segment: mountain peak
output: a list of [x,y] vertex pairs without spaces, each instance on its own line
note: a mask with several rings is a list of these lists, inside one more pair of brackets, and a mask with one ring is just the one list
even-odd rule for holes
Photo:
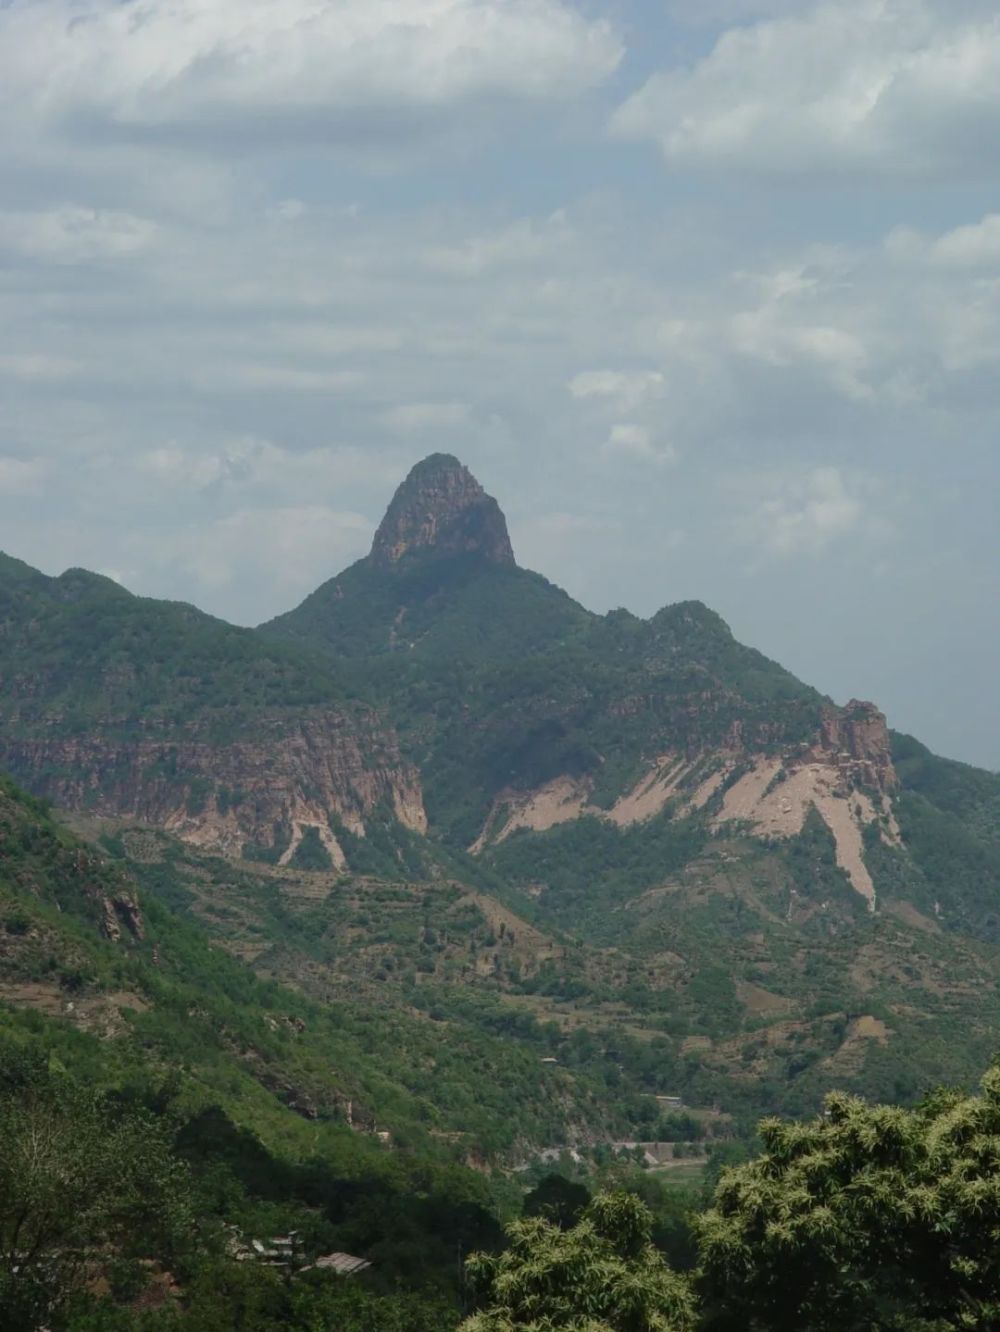
[[371,560],[380,567],[392,567],[411,554],[426,551],[449,555],[476,554],[495,564],[511,565],[515,563],[504,516],[495,499],[487,494],[465,466],[451,454],[435,453],[424,459],[413,468],[396,492],[376,533],[371,550]]

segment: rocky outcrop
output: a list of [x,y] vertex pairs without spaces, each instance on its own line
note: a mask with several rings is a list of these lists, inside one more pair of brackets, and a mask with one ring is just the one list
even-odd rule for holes
[[875,887],[864,859],[864,828],[875,823],[885,844],[898,845],[901,838],[890,799],[899,782],[892,761],[888,728],[884,715],[871,703],[852,700],[845,708],[824,710],[818,738],[803,750],[778,757],[755,755],[735,782],[726,789],[714,823],[718,826],[735,822],[747,824],[754,835],[779,839],[799,834],[811,809],[817,810],[833,836],[837,862],[872,911],[876,906]]
[[818,732],[806,743],[775,755],[746,748],[745,729],[738,723],[731,727],[721,748],[695,755],[665,754],[651,761],[645,773],[606,810],[591,803],[592,780],[563,775],[532,791],[505,791],[499,796],[482,831],[470,850],[474,855],[523,828],[540,832],[585,816],[596,817],[626,827],[649,820],[671,806],[678,817],[693,815],[716,800],[712,822],[717,829],[729,824],[744,824],[754,836],[782,839],[799,834],[811,809],[817,810],[834,838],[837,862],[873,911],[875,906],[875,888],[864,860],[864,827],[877,823],[884,842],[897,845],[899,832],[890,798],[897,785],[886,719],[873,704],[854,700],[843,709],[828,708],[823,712]]
[[872,703],[852,699],[843,709],[828,709],[823,715],[818,752],[825,757],[831,757],[847,782],[887,792],[894,790],[898,783],[892,759],[890,738],[885,715]]
[[396,492],[374,538],[370,558],[376,566],[387,568],[398,564],[407,556],[427,551],[442,555],[478,554],[491,563],[511,565],[515,562],[504,516],[495,499],[488,495],[464,465],[450,455],[434,454],[415,466]]
[[218,741],[206,725],[191,724],[181,737],[157,738],[153,733],[126,740],[104,735],[97,729],[75,738],[0,738],[0,764],[30,789],[64,807],[98,815],[126,817],[158,825],[195,844],[236,856],[253,847],[285,854],[310,826],[317,829],[335,865],[344,861],[330,824],[338,823],[356,836],[363,836],[371,817],[389,817],[418,832],[427,828],[417,771],[402,761],[394,737],[383,729],[375,714],[362,709],[351,712],[305,711],[291,720],[286,712],[260,716],[254,740]]
[[102,928],[106,937],[113,942],[121,941],[123,926],[131,938],[140,942],[145,936],[144,922],[139,905],[131,891],[127,891],[111,897],[106,896],[99,899],[102,912]]
[[82,847],[78,847],[69,854],[69,871],[82,895],[94,903],[100,915],[101,931],[111,942],[118,943],[124,938],[137,942],[145,939],[145,925],[133,882],[94,853]]

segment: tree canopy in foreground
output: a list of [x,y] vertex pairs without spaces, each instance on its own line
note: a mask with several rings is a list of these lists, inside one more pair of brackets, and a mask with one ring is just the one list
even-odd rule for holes
[[1000,1326],[1000,1067],[985,1076],[980,1096],[941,1090],[913,1110],[873,1105],[839,1093],[828,1097],[824,1117],[808,1122],[765,1121],[760,1127],[764,1150],[758,1159],[723,1174],[712,1207],[698,1222],[704,1314],[708,1327],[745,1332],[865,1332],[871,1329],[985,1329]]
[[470,1276],[482,1295],[485,1308],[462,1325],[461,1332],[555,1332],[683,1332],[693,1326],[694,1305],[688,1282],[670,1269],[651,1241],[652,1214],[634,1194],[618,1191],[597,1196],[588,1204],[576,1225],[567,1230],[541,1217],[524,1218],[508,1227],[509,1248],[499,1256],[477,1255],[469,1261]]
[[509,1248],[499,1256],[477,1255],[469,1267],[481,1295],[482,1311],[464,1323],[460,1332],[677,1332],[693,1327],[709,1332],[959,1332],[1000,1327],[1000,1067],[986,1074],[979,1096],[939,1090],[913,1110],[876,1105],[837,1092],[828,1097],[824,1115],[806,1123],[770,1119],[761,1124],[762,1153],[756,1160],[724,1171],[711,1207],[695,1221],[700,1263],[691,1280],[672,1272],[650,1242],[650,1214],[636,1197],[622,1193],[597,1195],[570,1230],[534,1217],[508,1227]]

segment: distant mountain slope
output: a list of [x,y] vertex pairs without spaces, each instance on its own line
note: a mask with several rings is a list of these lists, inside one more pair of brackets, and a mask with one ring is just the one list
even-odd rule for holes
[[[860,893],[874,896],[861,851],[864,826],[887,816],[886,796],[895,783],[884,720],[869,704],[839,709],[771,660],[737,642],[721,618],[696,601],[666,607],[646,622],[624,611],[597,617],[515,562],[501,511],[456,458],[435,454],[414,468],[394,496],[368,556],[259,632],[326,651],[342,671],[359,668],[398,730],[407,757],[420,769],[431,826],[453,844],[479,849],[524,827],[538,831],[590,814],[627,826],[673,808],[701,809],[727,785],[739,786],[718,816],[741,819],[762,832],[790,835],[800,830],[808,808],[817,807],[835,832],[842,861]],[[770,800],[780,775],[790,786]]]
[[405,755],[420,769],[431,828],[449,843],[482,853],[515,837],[542,836],[577,820],[602,820],[655,842],[657,819],[694,820],[714,834],[739,828],[761,839],[800,837],[812,812],[818,813],[834,840],[836,861],[858,893],[873,906],[881,892],[904,895],[951,926],[990,938],[997,927],[1000,879],[995,847],[1000,827],[1000,778],[936,758],[915,741],[890,736],[884,717],[873,704],[853,701],[841,709],[761,654],[738,643],[720,617],[696,601],[666,607],[646,622],[624,611],[594,616],[544,580],[516,567],[501,511],[456,458],[437,454],[417,465],[400,486],[374,539],[371,554],[260,631],[324,651],[341,671],[359,671],[398,730]]
[[[386,1056],[407,1066],[414,1017],[461,1041],[509,1041],[527,1116],[506,1141],[558,1131],[601,1132],[639,1112],[644,1092],[674,1093],[745,1110],[812,1108],[831,1079],[876,1094],[914,1094],[944,1068],[953,1081],[978,1073],[991,1052],[1000,1016],[994,1001],[1000,927],[1000,777],[935,757],[915,740],[892,734],[874,703],[836,705],[758,652],[739,644],[719,616],[698,602],[677,603],[645,621],[621,610],[599,617],[515,562],[502,511],[455,458],[437,454],[415,468],[392,501],[368,556],[312,594],[299,608],[256,631],[235,630],[190,608],[140,600],[92,574],[49,579],[12,560],[0,565],[1,760],[66,807],[105,819],[112,845],[162,903],[197,920],[262,975],[302,987],[315,1002],[356,998],[402,1034]],[[148,864],[114,839],[123,819],[184,837]],[[543,1051],[577,1078],[548,1120],[535,1064]],[[461,1100],[468,1121],[476,1098],[462,1072],[446,1079],[424,1066],[420,1094]]]
[[[399,1142],[443,1159],[503,1157],[562,1142],[572,1133],[625,1133],[628,1120],[597,1094],[598,1085],[585,1071],[544,1073],[534,1045],[454,1017],[447,1024],[398,1001],[387,1008],[374,987],[301,985],[296,969],[270,972],[296,989],[257,976],[240,961],[215,947],[200,915],[182,910],[188,891],[183,856],[153,857],[148,833],[131,868],[146,872],[149,882],[141,889],[132,872],[66,831],[35,801],[0,778],[0,1028],[18,1025],[17,1015],[43,1015],[55,1046],[85,1054],[99,1040],[101,1064],[150,1068],[178,1066],[196,1102],[220,1104],[237,1122],[251,1126],[276,1149],[294,1144],[313,1152],[321,1139],[338,1152],[357,1139],[360,1154],[377,1148],[375,1129],[389,1131]],[[219,888],[213,911],[235,918],[236,897]],[[191,877],[204,886],[212,860],[193,860]],[[279,931],[273,925],[272,949],[281,950]]]
[[[591,817],[544,833],[515,836],[473,860],[434,864],[430,849],[419,876],[355,875],[234,863],[180,845],[164,834],[128,825],[103,834],[103,844],[126,863],[148,893],[193,921],[263,978],[291,985],[318,1001],[369,1007],[389,1026],[422,1012],[446,1044],[472,1039],[510,1041],[517,1123],[532,1114],[536,1094],[560,1098],[564,1140],[581,1146],[603,1134],[656,1137],[656,1095],[682,1095],[690,1107],[722,1107],[744,1129],[767,1111],[812,1112],[831,1084],[884,1098],[912,1100],[942,1079],[973,1082],[993,1056],[1000,1004],[993,980],[1000,962],[996,946],[960,937],[906,899],[887,894],[873,916],[836,864],[834,839],[816,814],[799,837],[771,845],[738,836],[715,836],[687,821],[621,829]],[[461,1104],[468,1123],[478,1123],[496,1098],[492,1087],[475,1093],[456,1065],[439,1061],[425,1087],[430,1100]],[[525,1050],[539,1062],[534,1078],[518,1061]],[[470,1092],[484,1103],[476,1111],[463,1099]]]
[[367,658],[377,671],[405,659],[425,664],[430,660],[448,658],[465,663],[506,662],[526,652],[543,650],[586,626],[592,617],[557,587],[516,565],[502,511],[462,464],[450,455],[434,454],[417,465],[399,487],[374,538],[371,553],[312,593],[298,608],[260,627],[269,638],[294,640],[345,659]]
[[400,758],[395,737],[369,706],[355,699],[330,663],[291,645],[270,642],[183,605],[135,597],[110,580],[75,569],[53,579],[5,556],[0,559],[0,684],[3,694],[0,763],[35,791],[69,807],[129,814],[166,825],[195,840],[238,852],[253,845],[268,855],[292,854],[306,827],[318,828],[334,860],[340,855],[330,824],[331,817],[359,834],[371,818],[394,818],[415,829],[425,826],[419,778]]
[[936,756],[912,737],[894,734],[892,738],[894,760],[901,780],[896,812],[909,859],[918,874],[910,876],[909,895],[950,929],[1000,941],[1000,775]]

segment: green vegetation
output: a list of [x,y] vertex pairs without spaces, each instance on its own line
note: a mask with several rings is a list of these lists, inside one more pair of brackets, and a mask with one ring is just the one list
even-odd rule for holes
[[[358,1332],[430,1332],[455,1326],[462,1294],[454,1256],[497,1239],[499,1233],[481,1184],[426,1164],[408,1172],[405,1162],[345,1166],[323,1155],[299,1162],[271,1155],[251,1132],[237,1128],[218,1107],[195,1111],[174,1074],[134,1067],[128,1082],[114,1091],[96,1092],[51,1055],[48,1061],[7,1037],[0,1039],[3,1072],[0,1094],[0,1322],[7,1332],[34,1332],[41,1326],[74,1332],[144,1328],[196,1332],[235,1330],[354,1328]],[[254,1261],[235,1262],[234,1245],[238,1236],[267,1238],[291,1228],[300,1235],[295,1278]],[[304,1270],[318,1253],[347,1246],[367,1252],[375,1266],[349,1286],[335,1276]]]
[[694,1304],[688,1284],[670,1269],[651,1241],[652,1216],[636,1197],[623,1192],[600,1195],[586,1206],[579,1221],[568,1230],[542,1218],[520,1220],[507,1228],[508,1247],[500,1256],[478,1255],[468,1265],[484,1309],[463,1323],[461,1332],[510,1332],[514,1329],[578,1332],[684,1332],[694,1326]]
[[1000,841],[1000,775],[936,756],[914,738],[893,732],[892,736],[893,760],[905,791],[922,797],[937,809],[959,820],[978,836],[993,841]]
[[[723,752],[787,753],[814,739],[826,701],[773,662],[736,642],[720,618],[697,601],[667,607],[646,622],[623,611],[593,616],[545,580],[466,545],[458,554],[423,548],[392,564],[364,559],[258,634],[233,629],[186,607],[135,599],[111,582],[75,571],[53,580],[7,559],[0,572],[14,735],[156,734],[155,773],[181,790],[178,809],[190,818],[246,811],[254,801],[236,769],[222,779],[186,772],[175,737],[195,734],[207,744],[252,734],[262,751],[287,722],[308,739],[311,711],[353,692],[379,704],[421,775],[433,833],[425,838],[398,825],[388,797],[366,817],[365,837],[329,816],[350,870],[337,874],[317,829],[307,828],[288,867],[278,867],[294,831],[280,804],[242,851],[260,864],[235,866],[164,844],[152,862],[108,842],[149,894],[150,935],[127,955],[150,963],[154,926],[163,961],[147,978],[84,942],[64,958],[18,900],[10,906],[10,931],[29,931],[16,951],[24,978],[66,994],[79,986],[84,1008],[124,1034],[181,1046],[186,1038],[160,1029],[182,1000],[150,999],[165,980],[198,991],[210,966],[195,956],[206,935],[246,965],[225,974],[247,1010],[232,1026],[255,1052],[269,1052],[277,1033],[244,1021],[260,1002],[246,983],[294,987],[272,1003],[280,1030],[293,1013],[307,1024],[289,1049],[259,1055],[282,1095],[336,1121],[347,1101],[404,1141],[432,1146],[451,1140],[501,1158],[564,1142],[567,1122],[610,1138],[654,1135],[656,1093],[724,1110],[744,1136],[759,1112],[811,1113],[831,1080],[851,1090],[913,1102],[939,1070],[959,1082],[977,1076],[990,1056],[998,1009],[988,980],[997,966],[998,778],[938,759],[906,736],[892,741],[902,787],[892,803],[903,845],[889,844],[871,824],[864,848],[881,909],[874,920],[838,865],[830,831],[814,811],[799,836],[769,845],[712,827],[721,792],[696,816],[682,814],[685,798]],[[584,780],[592,805],[605,809],[665,752],[703,756],[663,815],[626,829],[592,816],[539,833],[520,831],[473,857],[466,853],[498,800],[564,775]],[[85,804],[108,786],[128,798],[135,779],[126,753],[82,777],[72,750],[54,788],[35,770],[33,780]],[[339,1100],[320,1093],[326,1043],[336,1051]],[[145,1007],[94,1005],[114,977],[119,990],[137,994]],[[349,724],[364,753],[381,743],[359,723],[360,707]]]
[[543,650],[586,624],[590,615],[542,576],[517,568],[492,564],[475,555],[440,558],[425,553],[388,570],[366,558],[314,591],[297,609],[262,626],[260,632],[270,638],[294,641],[351,659],[386,658],[392,656],[423,661],[449,658],[486,665],[500,658],[509,663],[525,650]]
[[[941,1076],[963,1083],[976,1078],[992,1057],[1000,1009],[990,979],[999,963],[993,947],[883,912],[873,919],[836,866],[829,830],[813,819],[800,838],[768,846],[665,820],[628,831],[589,819],[542,834],[518,834],[499,846],[493,868],[449,854],[415,837],[394,856],[373,836],[365,853],[390,870],[412,852],[420,877],[403,879],[239,865],[183,847],[164,835],[126,829],[111,842],[147,892],[246,960],[263,980],[292,983],[316,1004],[398,1014],[393,1026],[360,1024],[384,1061],[422,1098],[420,1118],[395,1112],[386,1126],[407,1133],[460,1133],[495,1152],[521,1154],[515,1143],[566,1143],[563,1102],[601,1138],[691,1142],[697,1133],[664,1123],[653,1095],[681,1095],[690,1106],[719,1106],[736,1120],[724,1132],[746,1137],[762,1113],[812,1114],[831,1083],[862,1094],[911,1103]],[[469,1076],[472,1068],[506,1068],[483,1089]],[[414,1054],[438,1043],[435,1067],[423,1070]],[[684,839],[694,834],[702,851],[688,863]],[[679,870],[664,876],[674,847]]]
[[261,714],[347,702],[349,692],[329,662],[287,644],[268,642],[249,630],[237,629],[188,605],[135,597],[110,579],[76,569],[52,579],[9,557],[0,555],[0,623],[3,627],[6,737],[44,733],[65,736],[100,732],[124,736],[155,728],[158,739],[180,733],[201,717],[213,742],[225,741],[259,726]]
[[163,1121],[132,1108],[125,1100],[87,1090],[64,1075],[52,1076],[38,1058],[8,1044],[0,1070],[0,1310],[8,1332],[34,1328],[63,1314],[65,1305],[85,1286],[94,1252],[113,1251],[115,1279],[120,1283],[126,1270],[151,1252],[173,1260],[191,1223],[189,1182],[184,1165],[173,1156]]
[[1000,1071],[994,1069],[985,1077],[979,1097],[942,1090],[911,1111],[867,1104],[839,1093],[828,1097],[824,1118],[799,1125],[770,1120],[761,1125],[762,1156],[722,1177],[712,1208],[698,1223],[702,1265],[699,1281],[709,1328],[774,1332],[837,1332],[857,1328],[901,1329],[910,1332],[993,1327],[1000,1316],[1000,1266],[995,1259],[1000,1232],[1000,1169],[996,1149],[1000,1127]]
[[538,575],[471,554],[443,557],[427,551],[387,568],[368,557],[315,591],[297,609],[261,627],[261,635],[327,653],[343,675],[361,680],[396,726],[408,755],[422,768],[429,818],[453,846],[468,846],[479,833],[495,796],[506,788],[532,788],[563,774],[591,778],[597,804],[610,803],[641,771],[652,753],[720,743],[737,722],[766,749],[804,740],[816,727],[823,698],[764,656],[739,644],[721,619],[698,602],[680,603],[645,622],[621,610],[603,617],[588,612]]
[[593,816],[559,826],[542,835],[519,831],[485,855],[485,863],[501,880],[514,885],[544,885],[544,915],[547,921],[564,925],[573,924],[579,933],[595,940],[608,937],[616,924],[610,914],[624,902],[659,884],[694,860],[704,849],[708,838],[704,824],[694,818],[676,822],[667,819],[623,829]]
[[[1000,1230],[1000,1069],[989,1072],[978,1095],[939,1090],[912,1110],[867,1103],[839,1092],[828,1096],[823,1114],[806,1122],[764,1121],[757,1158],[725,1168],[701,1198],[625,1167],[608,1167],[593,1198],[581,1184],[550,1174],[524,1196],[520,1218],[499,1229],[502,1204],[460,1172],[433,1174],[425,1161],[416,1175],[397,1164],[355,1180],[321,1155],[297,1162],[274,1154],[217,1108],[193,1109],[173,1071],[147,1068],[113,1091],[100,1091],[36,1047],[29,1051],[8,1033],[0,1038],[0,1321],[14,1332],[254,1332],[765,1332],[956,1332],[994,1327],[1000,1315],[1000,1272],[995,1257]],[[368,1254],[374,1266],[349,1280],[312,1267],[314,1256],[333,1247]],[[295,1236],[278,1268],[246,1256],[247,1237]],[[464,1277],[454,1261],[471,1251]]]
[[761,1154],[753,1161],[724,1170],[706,1210],[691,1219],[696,1249],[688,1276],[669,1270],[654,1244],[653,1214],[637,1197],[621,1191],[599,1194],[574,1217],[525,1219],[507,1226],[508,1248],[500,1255],[480,1255],[469,1262],[484,1308],[462,1325],[463,1332],[663,1332],[675,1329],[722,1332],[947,1332],[995,1327],[1000,1316],[1000,1267],[995,1259],[1000,1230],[1000,1070],[992,1069],[977,1096],[939,1090],[913,1110],[871,1105],[838,1092],[829,1096],[822,1116],[804,1123],[767,1120],[760,1126]]
[[[174,858],[141,866],[148,894],[138,900],[123,868],[105,863],[55,824],[39,804],[23,797],[7,784],[0,791],[0,829],[7,853],[0,870],[0,990],[86,1029],[115,1036],[109,1048],[122,1063],[134,1059],[181,1062],[200,1095],[216,1100],[271,1145],[324,1141],[333,1152],[349,1142],[380,1158],[375,1129],[389,1131],[396,1143],[450,1160],[471,1151],[492,1157],[511,1152],[517,1143],[560,1143],[569,1113],[601,1129],[610,1117],[587,1070],[542,1076],[537,1045],[454,1013],[446,1022],[429,997],[414,1014],[416,977],[405,985],[388,1022],[377,1000],[380,981],[359,994],[348,976],[337,995],[329,977],[317,972],[311,994],[285,988],[272,978],[307,980],[297,965],[280,965],[282,938],[310,947],[306,967],[333,947],[352,955],[358,934],[341,935],[341,917],[334,916],[325,943],[308,914],[302,922],[282,906],[274,887],[216,861],[222,883],[229,871],[272,900],[264,926],[274,934],[270,962],[260,975],[212,944],[196,914],[182,915],[192,899]],[[227,909],[222,899],[214,901],[212,923],[233,935],[242,916],[234,900]],[[118,945],[102,937],[107,901],[123,935]],[[134,936],[118,917],[141,903],[142,937]],[[438,937],[423,933],[414,959],[437,957]],[[438,886],[442,901],[460,897],[452,887]],[[390,927],[385,960],[406,941],[393,942]],[[361,1136],[347,1128],[348,1106],[355,1126],[367,1130]],[[465,928],[457,902],[452,929]],[[416,902],[416,918],[427,919],[421,895]],[[351,906],[349,921],[365,914]]]

